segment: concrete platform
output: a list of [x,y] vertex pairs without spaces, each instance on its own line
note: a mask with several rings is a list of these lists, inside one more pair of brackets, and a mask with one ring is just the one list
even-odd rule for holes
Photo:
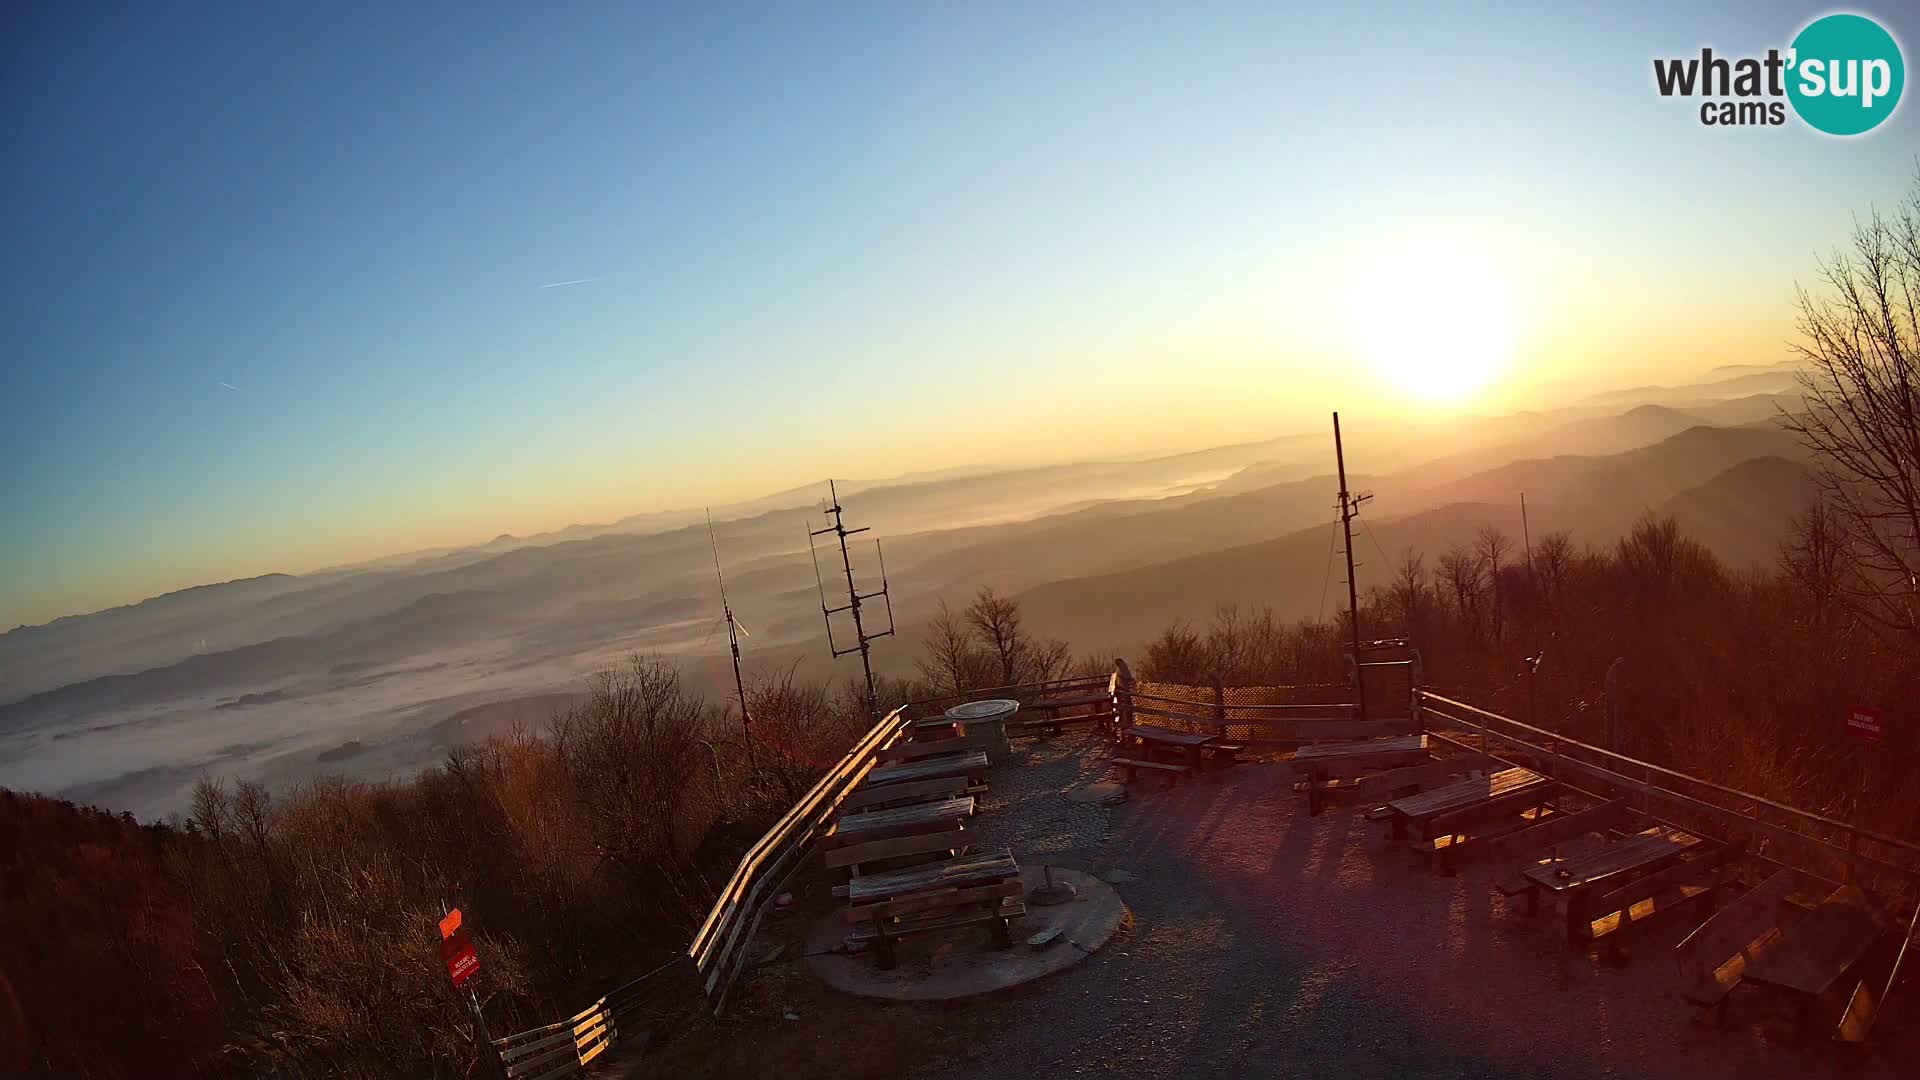
[[[898,944],[898,966],[892,971],[880,971],[871,950],[847,954],[842,943],[848,926],[842,909],[837,909],[815,923],[807,935],[807,970],[834,989],[857,996],[898,1001],[944,1001],[984,994],[1025,983],[1076,964],[1106,943],[1121,926],[1128,911],[1113,887],[1085,873],[1053,867],[1053,880],[1072,883],[1079,895],[1071,902],[1053,906],[1029,905],[1027,914],[1012,921],[1013,949],[995,950],[985,925],[912,937]],[[1057,939],[1039,950],[1028,945],[1026,940],[1056,927],[1062,931]],[[1022,880],[1029,892],[1045,882],[1040,866],[1023,869]]]

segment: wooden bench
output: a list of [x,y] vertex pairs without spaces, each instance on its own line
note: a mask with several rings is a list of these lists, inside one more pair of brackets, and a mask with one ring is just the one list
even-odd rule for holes
[[976,801],[971,797],[956,797],[932,802],[920,803],[889,809],[843,814],[820,842],[822,847],[830,849],[851,843],[925,833],[930,834],[953,831],[962,827],[965,820],[973,814]]
[[1544,803],[1528,805],[1509,802],[1497,802],[1467,808],[1430,820],[1427,838],[1410,842],[1414,849],[1428,856],[1432,870],[1443,876],[1452,876],[1461,858],[1477,853],[1499,838],[1531,827],[1559,814],[1554,808]]
[[1869,964],[1850,996],[1833,1036],[1834,1041],[1846,1044],[1862,1044],[1866,1042],[1879,1014],[1883,1011],[1885,999],[1899,980],[1902,967],[1912,949],[1916,934],[1920,934],[1920,904],[1916,906],[1905,936],[1897,941],[1884,958],[1884,964]]
[[1437,851],[1431,841],[1444,830],[1451,836],[1467,825],[1516,814],[1525,809],[1542,805],[1558,790],[1558,782],[1530,770],[1515,767],[1499,771],[1483,778],[1465,780],[1392,802],[1392,840],[1397,844],[1411,840],[1415,846]]
[[1710,918],[1717,890],[1728,861],[1740,852],[1740,847],[1708,843],[1697,847],[1678,862],[1620,886],[1587,905],[1588,922],[1585,929],[1587,940],[1605,942],[1607,959],[1617,967],[1626,963],[1624,940],[1628,931],[1645,926],[1655,919],[1693,905],[1700,905]]
[[885,971],[897,966],[896,941],[923,933],[989,923],[995,948],[1006,949],[1012,946],[1009,920],[1025,915],[1025,901],[1016,893],[1022,885],[1016,880],[1001,886],[987,886],[939,897],[915,898],[891,902],[892,912],[851,927],[844,941],[850,945],[872,942],[877,945],[877,965]]
[[1166,774],[1170,786],[1176,784],[1179,776],[1190,771],[1190,766],[1186,765],[1135,758],[1116,757],[1109,760],[1111,765],[1121,769],[1124,783],[1132,784],[1137,777],[1137,770],[1144,769],[1157,771]]
[[957,856],[916,866],[877,873],[854,875],[847,883],[834,887],[833,895],[847,899],[854,905],[868,904],[897,897],[946,888],[967,887],[993,883],[1018,876],[1019,871],[1011,852],[1004,850],[990,854],[979,853]]
[[890,784],[957,776],[984,779],[990,764],[985,752],[977,750],[967,754],[946,755],[906,762],[877,766],[869,772],[862,783],[862,787],[869,788]]
[[1238,763],[1238,755],[1246,749],[1245,744],[1222,742],[1212,742],[1203,747],[1203,751],[1209,755],[1210,762],[1217,766],[1231,766]]
[[875,756],[876,761],[883,764],[896,764],[945,755],[960,755],[975,752],[986,752],[999,741],[990,735],[979,734],[962,736],[922,742],[918,741],[901,743],[878,751]]
[[889,970],[897,964],[894,943],[911,935],[989,922],[996,948],[1011,947],[1009,920],[1025,913],[1024,890],[1012,853],[1003,851],[998,854],[966,857],[894,872],[853,878],[847,885],[847,944],[877,942],[878,966]]
[[920,781],[872,786],[863,785],[849,794],[841,803],[842,811],[881,808],[923,801],[930,801],[967,796],[977,796],[987,791],[987,786],[964,775],[956,775]]
[[857,871],[866,866],[884,862],[894,862],[935,854],[942,860],[966,851],[972,833],[957,827],[946,831],[848,844],[826,850],[825,862],[828,869]]

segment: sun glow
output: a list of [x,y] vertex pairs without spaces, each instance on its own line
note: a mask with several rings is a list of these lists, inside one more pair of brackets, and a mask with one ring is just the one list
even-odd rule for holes
[[1359,266],[1348,294],[1347,325],[1358,347],[1383,380],[1403,393],[1431,400],[1458,400],[1484,387],[1506,364],[1514,339],[1514,307],[1512,291],[1485,250],[1469,238],[1452,235],[1422,235],[1391,245]]

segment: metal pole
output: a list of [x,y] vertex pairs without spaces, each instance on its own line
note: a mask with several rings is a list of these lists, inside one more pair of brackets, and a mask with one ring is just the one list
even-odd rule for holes
[[[485,1021],[483,1010],[474,987],[470,983],[466,988],[468,1004],[483,1055],[488,1062],[487,1075],[498,1078],[505,1076],[504,1067],[495,1048]],[[452,911],[444,896],[442,902],[443,918]]]
[[830,478],[830,491],[833,501],[834,530],[837,536],[843,560],[843,567],[849,592],[851,616],[855,626],[867,689],[867,699],[870,717],[878,715],[877,697],[870,661],[870,642],[864,630],[861,608],[861,598],[855,585],[846,540],[848,533],[844,527],[842,510],[837,498],[837,488]]
[[1364,670],[1360,648],[1361,632],[1358,618],[1357,589],[1350,525],[1353,512],[1344,465],[1344,455],[1338,411],[1332,413],[1336,447],[1337,468],[1340,486],[1339,494],[1347,570],[1356,696],[1359,720],[1364,723],[1369,719],[1364,688]]
[[710,541],[713,551],[716,575],[723,604],[723,615],[727,624],[733,671],[742,717],[743,733],[751,726],[740,662],[740,652],[737,627],[731,611],[724,585],[724,581],[717,549],[717,541],[709,509],[708,518]]

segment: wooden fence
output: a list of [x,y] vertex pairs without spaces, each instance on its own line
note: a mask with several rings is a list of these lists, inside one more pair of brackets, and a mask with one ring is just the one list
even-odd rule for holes
[[918,700],[903,707],[914,720],[933,715],[959,704],[995,698],[1019,701],[1023,710],[1010,724],[1010,735],[1037,729],[1109,722],[1113,717],[1118,674],[1104,673],[985,688]]
[[1893,837],[1560,735],[1429,691],[1415,691],[1416,712],[1428,734],[1459,746],[1496,755],[1526,756],[1567,783],[1578,779],[1607,793],[1637,797],[1643,810],[1678,824],[1719,832],[1723,840],[1747,835],[1756,841],[1750,849],[1775,862],[1831,880],[1879,879],[1893,885],[1896,892],[1911,893],[1920,882],[1920,844]]
[[1339,684],[1257,687],[1196,686],[1133,681],[1117,676],[1117,710],[1141,722],[1224,737],[1239,743],[1294,743],[1391,735],[1413,731],[1415,726],[1405,706],[1396,717],[1358,722],[1351,686]]

